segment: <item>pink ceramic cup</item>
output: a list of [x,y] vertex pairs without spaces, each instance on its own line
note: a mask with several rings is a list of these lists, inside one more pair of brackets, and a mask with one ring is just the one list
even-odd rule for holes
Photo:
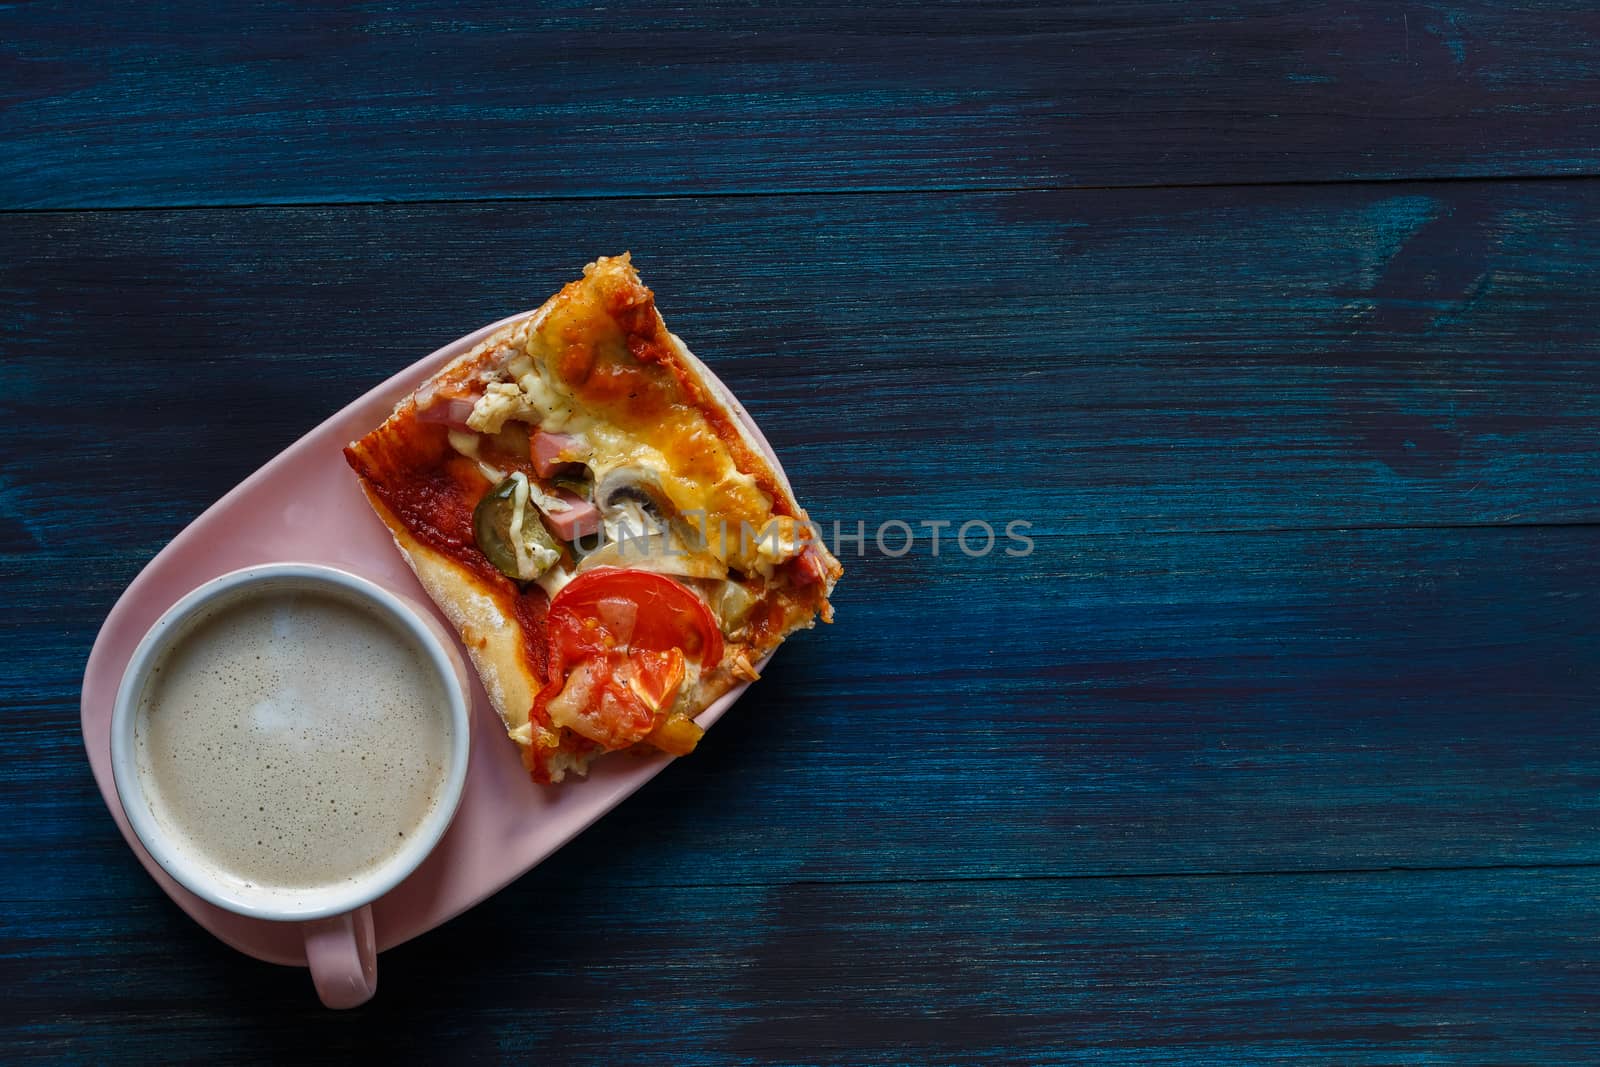
[[[321,1001],[330,1008],[350,1008],[370,1000],[376,989],[376,953],[371,903],[399,884],[426,858],[450,825],[464,788],[470,748],[470,691],[461,659],[439,625],[399,597],[358,576],[326,566],[300,563],[279,563],[246,568],[220,576],[195,589],[162,615],[136,648],[117,693],[111,726],[112,770],[119,798],[138,840],[163,869],[193,894],[222,908],[257,919],[301,924],[308,965]],[[356,880],[330,886],[291,889],[253,886],[213,866],[191,851],[155,817],[135,756],[138,708],[151,673],[202,609],[245,601],[262,591],[313,590],[363,604],[415,639],[438,678],[449,705],[449,761],[439,799],[400,851]]]

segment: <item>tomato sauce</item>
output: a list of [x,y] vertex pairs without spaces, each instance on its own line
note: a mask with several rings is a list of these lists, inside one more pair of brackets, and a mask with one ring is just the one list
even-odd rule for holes
[[549,599],[539,586],[530,586],[527,590],[517,593],[510,606],[512,615],[520,626],[523,634],[525,658],[536,679],[544,680],[547,676],[548,646],[545,622],[549,606]]
[[412,412],[402,413],[385,432],[372,434],[362,444],[362,452],[346,449],[347,460],[395,518],[416,541],[466,568],[522,630],[525,659],[536,678],[544,678],[547,660],[544,622],[549,600],[541,588],[531,585],[525,590],[497,570],[477,546],[473,531],[472,512],[490,486],[477,464],[453,452],[444,426],[419,422]]
[[[770,504],[772,514],[792,517],[795,511],[771,472],[745,439],[737,419],[692,371],[656,315],[653,294],[630,271],[610,269],[565,287],[535,324],[528,350],[540,350],[546,370],[594,413],[653,442],[690,481],[714,485],[728,466],[753,474],[755,486],[712,496],[707,506],[736,515]],[[445,425],[419,422],[414,404],[345,454],[372,493],[417,542],[460,565],[522,630],[525,660],[541,697],[529,711],[532,721],[550,730],[546,690],[557,684],[550,676],[549,599],[537,584],[523,588],[497,570],[476,546],[472,512],[491,485],[476,463],[452,449]],[[827,569],[815,555],[791,561],[753,609],[743,644],[762,649],[818,606],[826,611]],[[480,438],[480,456],[497,469],[535,475],[523,427],[516,423],[507,430]],[[475,393],[488,364],[502,353],[485,354],[483,359],[454,369],[437,387],[449,395]],[[549,781],[548,760],[553,751],[535,746],[523,753],[536,781]],[[601,747],[571,730],[561,730],[561,750],[580,757]]]

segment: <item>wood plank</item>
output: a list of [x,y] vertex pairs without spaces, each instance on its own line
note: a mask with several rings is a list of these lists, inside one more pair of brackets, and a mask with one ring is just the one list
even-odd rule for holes
[[19,208],[862,189],[1141,185],[1596,172],[1600,111],[1591,88],[1600,70],[1600,16],[1591,4],[1557,0],[1508,7],[1485,0],[1400,5],[1361,0],[1332,6],[1256,0],[1194,6],[1166,0],[1080,5],[635,4],[600,8],[408,3],[364,8],[188,1],[160,7],[55,2],[7,5],[0,13],[0,61],[7,73],[0,141],[0,207]]
[[32,1053],[95,1062],[114,1060],[232,1059],[245,1050],[283,1063],[345,1059],[392,1047],[417,1060],[484,1058],[594,1063],[901,1062],[1085,1063],[1110,1053],[1143,1064],[1503,1062],[1525,1064],[1588,1062],[1598,1039],[1592,1009],[1600,994],[1593,958],[1600,876],[1593,869],[1228,878],[563,890],[528,879],[438,932],[382,956],[378,999],[353,1017],[318,1009],[305,974],[245,960],[203,935],[147,886],[110,911],[69,911],[52,902],[9,903],[1,923],[8,971],[6,1058]]
[[[585,881],[620,879],[631,884],[1280,870],[1600,861],[1600,742],[1594,730],[1595,695],[1600,692],[1600,526],[1040,538],[1032,556],[849,558],[835,625],[797,636],[747,698],[701,746],[574,845]],[[77,681],[96,626],[137,559],[31,556],[0,568],[23,641],[0,648],[1,739],[9,757],[0,793],[15,802],[47,796],[10,830],[14,850],[53,857],[65,897],[104,898],[97,856],[117,839],[87,776],[75,731]],[[0,873],[0,895],[20,889]]]
[[811,510],[826,523],[1026,518],[1041,533],[1600,521],[1600,182],[1565,183],[1221,190],[662,200],[604,203],[12,215],[0,218],[0,412],[4,433],[32,458],[0,473],[0,551],[152,552],[206,505],[338,406],[428,351],[480,324],[540,302],[592,255],[632,247],[673,325],[742,397],[777,445]]

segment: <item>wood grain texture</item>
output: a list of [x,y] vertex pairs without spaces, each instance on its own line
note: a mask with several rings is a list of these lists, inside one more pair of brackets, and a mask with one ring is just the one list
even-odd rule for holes
[[1102,4],[759,4],[512,7],[452,4],[14,4],[0,11],[0,207],[64,207],[772,191],[1153,184],[1595,173],[1600,117],[1591,87],[1599,74],[1600,16],[1587,1],[1304,4],[1263,0],[1194,5],[1161,0]]
[[[3,327],[5,434],[34,459],[6,470],[7,587],[24,625],[0,677],[21,759],[16,799],[68,774],[81,758],[69,730],[81,666],[98,622],[143,560],[213,498],[350,396],[468,327],[537,301],[576,268],[577,249],[636,247],[672,322],[750,404],[824,522],[1031,520],[1036,552],[974,561],[922,539],[902,560],[848,546],[838,626],[800,639],[730,728],[615,821],[649,855],[634,877],[672,882],[717,865],[741,880],[837,869],[842,877],[1143,872],[1594,861],[1596,765],[1589,720],[1596,686],[1594,529],[1330,529],[1339,526],[1594,521],[1600,503],[1593,217],[1600,183],[1197,192],[1180,204],[1151,192],[872,198],[77,214],[0,218],[0,290],[16,313]],[[94,810],[92,802],[41,820],[28,848],[56,850]],[[835,742],[864,732],[897,740],[866,755]],[[114,375],[115,389],[85,378],[80,352]],[[514,270],[482,248],[528,247]],[[78,414],[70,423],[50,416],[66,397]],[[691,812],[665,828],[659,810]]]
[[[1600,182],[1556,183],[1190,191],[1180,198],[1154,191],[640,201],[636,202],[0,216],[0,431],[37,458],[0,474],[0,550],[155,551],[193,515],[341,404],[442,343],[505,314],[537,305],[593,255],[632,247],[671,324],[743,398],[793,471],[801,498],[823,522],[1029,520],[1041,534],[1598,520],[1600,513]],[[111,369],[116,388],[85,376],[88,360]],[[96,521],[84,521],[77,501],[94,492]]]
[[[855,880],[1600,862],[1600,750],[1592,720],[1600,679],[1600,528],[1505,529],[1041,538],[1032,557],[855,559],[838,595],[838,623],[798,637],[693,758],[681,761],[572,848],[597,861],[612,850],[632,857],[607,875],[640,886],[710,881]],[[0,794],[29,812],[11,830],[14,854],[49,856],[63,885],[96,884],[98,852],[73,848],[85,825],[109,824],[91,787],[62,796],[51,785],[86,773],[75,729],[77,679],[93,633],[134,559],[10,560],[12,612],[26,638],[0,652],[8,714],[1,729],[12,764]],[[39,873],[22,869],[0,875],[17,893]],[[77,581],[82,592],[62,605],[60,584]]]
[[[6,1035],[12,1061],[33,1053],[54,1060],[345,1062],[364,1053],[424,1062],[725,1063],[773,1062],[888,1063],[970,1062],[1197,1064],[1587,1063],[1596,1044],[1593,904],[1600,882],[1593,869],[1187,879],[561,889],[534,875],[426,938],[384,955],[378,999],[352,1014],[318,1009],[304,974],[250,961],[209,940],[148,886],[108,912],[27,903],[5,908],[7,1013],[22,1022]],[[558,857],[549,866],[583,877]]]
[[[0,5],[0,589],[7,609],[0,678],[0,1062],[470,1060],[637,1062],[1593,1063],[1600,1057],[1594,904],[1600,885],[1600,614],[1600,182],[1559,178],[1597,173],[1599,17],[1590,3],[1256,3],[823,6],[162,5]],[[903,558],[847,546],[837,625],[800,636],[704,745],[547,863],[473,912],[384,957],[379,999],[353,1015],[321,1012],[304,975],[240,958],[183,918],[124,849],[89,775],[78,734],[77,683],[98,622],[144,561],[212,500],[341,404],[443,342],[543,298],[593,255],[632,248],[671,323],[750,406],[823,523],[911,522],[920,539]],[[1031,555],[932,553],[923,522],[1031,521]],[[1113,187],[1508,176],[1543,180],[1139,190]],[[19,213],[9,210],[299,203],[345,206]],[[443,198],[534,202],[352,205]]]

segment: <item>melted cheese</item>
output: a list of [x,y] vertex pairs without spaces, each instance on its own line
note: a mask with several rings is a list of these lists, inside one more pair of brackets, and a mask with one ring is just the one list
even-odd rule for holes
[[522,413],[521,393],[516,384],[504,382],[491,382],[486,388],[484,395],[478,399],[471,414],[466,421],[470,429],[486,433],[498,433],[508,419],[518,416]]
[[557,565],[552,567],[543,575],[538,578],[536,582],[551,600],[576,577],[576,572],[570,572],[563,566]]
[[798,520],[785,516],[775,516],[758,532],[753,545],[755,557],[755,569],[765,577],[771,577],[774,567],[800,554],[806,546],[806,531]]
[[[719,561],[769,574],[773,565],[794,555],[783,548],[761,552],[762,536],[772,517],[772,501],[751,476],[738,470],[726,448],[698,411],[678,406],[651,428],[649,440],[586,408],[554,378],[542,362],[526,351],[505,362],[503,373],[520,372],[514,381],[493,381],[476,405],[467,425],[484,432],[499,432],[508,420],[516,420],[548,432],[568,434],[577,440],[597,481],[616,468],[631,467],[654,471],[666,495]],[[524,343],[536,347],[535,339],[529,335]]]

